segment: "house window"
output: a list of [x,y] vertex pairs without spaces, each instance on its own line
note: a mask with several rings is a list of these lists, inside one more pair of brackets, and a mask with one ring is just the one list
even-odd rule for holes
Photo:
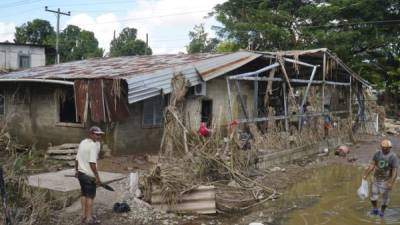
[[23,69],[24,68],[30,68],[30,56],[28,55],[19,55],[19,68]]
[[62,96],[59,96],[59,122],[66,123],[79,123],[76,118],[76,111],[73,90],[68,89]]
[[162,115],[163,101],[161,96],[157,96],[144,100],[143,105],[143,127],[148,127],[146,128],[155,127],[160,127],[162,122]]
[[210,126],[212,121],[212,100],[202,100],[201,111],[201,122],[204,122],[208,125],[206,126]]
[[4,116],[5,114],[5,98],[4,91],[0,91],[0,116]]

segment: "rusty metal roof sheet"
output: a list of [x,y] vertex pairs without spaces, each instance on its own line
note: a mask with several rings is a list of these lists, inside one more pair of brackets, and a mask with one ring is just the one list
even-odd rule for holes
[[184,54],[179,54],[175,55],[163,55],[141,56],[132,56],[108,58],[97,58],[71,62],[47,66],[37,67],[9,73],[1,77],[2,79],[13,78],[11,79],[22,78],[51,79],[82,79],[105,78],[123,78],[128,79],[137,75],[147,73],[161,69],[187,64],[206,59],[222,56],[222,54],[194,54],[190,55]]
[[12,79],[16,80],[21,79],[68,80],[85,79],[97,79],[101,78],[110,79],[116,79],[118,78],[126,80],[128,84],[128,96],[129,104],[158,95],[162,92],[165,93],[170,93],[171,89],[171,79],[175,73],[182,73],[190,82],[192,86],[196,85],[203,81],[207,81],[221,75],[238,68],[255,59],[261,56],[260,54],[244,51],[224,54],[211,54],[207,53],[186,55],[188,54],[166,55],[138,56],[133,56],[109,58],[100,58],[77,61],[48,66],[31,68],[2,75],[0,80]]

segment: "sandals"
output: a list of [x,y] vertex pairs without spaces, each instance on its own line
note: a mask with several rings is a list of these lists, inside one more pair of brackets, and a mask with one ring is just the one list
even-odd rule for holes
[[86,224],[90,225],[99,224],[100,224],[100,220],[99,220],[94,216],[90,219],[86,220]]

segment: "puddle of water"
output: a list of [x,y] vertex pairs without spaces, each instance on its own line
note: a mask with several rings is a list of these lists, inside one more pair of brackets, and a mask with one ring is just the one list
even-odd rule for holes
[[373,216],[369,215],[371,207],[369,200],[361,201],[356,194],[356,192],[361,182],[361,178],[362,170],[356,167],[343,165],[335,165],[318,169],[312,174],[311,178],[297,184],[290,189],[289,193],[285,195],[285,202],[312,202],[312,205],[303,209],[296,209],[289,214],[288,219],[284,224],[287,225],[354,225],[377,224],[400,224],[400,184],[396,185],[394,190],[390,194],[390,200],[389,208],[385,211],[385,215],[382,219],[378,216]]

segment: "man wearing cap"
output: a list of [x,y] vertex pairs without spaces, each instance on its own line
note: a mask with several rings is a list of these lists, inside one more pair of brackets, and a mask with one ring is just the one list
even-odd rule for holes
[[100,185],[101,181],[97,169],[97,163],[98,155],[100,151],[100,141],[104,133],[99,127],[94,126],[89,129],[89,133],[87,138],[81,141],[78,150],[76,158],[75,165],[76,177],[78,178],[81,188],[81,201],[83,216],[81,221],[91,224],[99,223],[93,215],[92,213],[93,209],[93,201],[96,195],[96,185]]
[[[379,215],[382,217],[384,216],[384,212],[389,202],[389,193],[392,189],[396,180],[397,176],[397,171],[399,164],[398,159],[395,153],[391,152],[392,144],[390,140],[385,139],[381,143],[381,150],[377,151],[374,155],[372,160],[369,166],[366,170],[364,174],[363,179],[367,179],[370,173],[375,169],[374,177],[371,189],[371,194],[370,198],[373,208],[371,212],[372,215]],[[379,212],[377,200],[381,194],[382,198],[381,210]]]

